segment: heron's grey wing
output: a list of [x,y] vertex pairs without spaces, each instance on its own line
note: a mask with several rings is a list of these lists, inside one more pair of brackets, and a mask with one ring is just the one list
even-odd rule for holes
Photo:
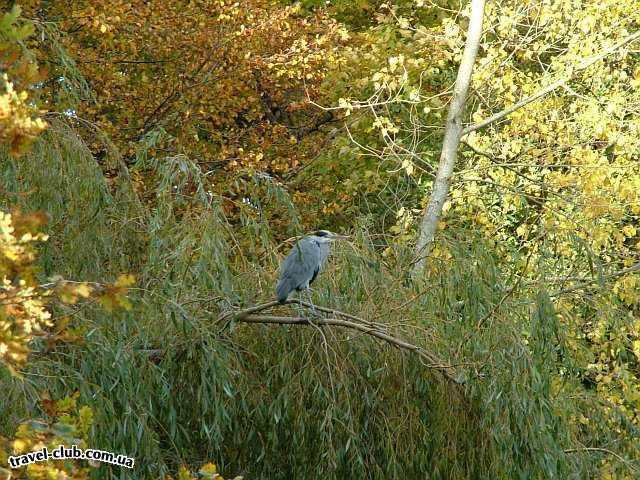
[[294,246],[291,251],[282,263],[280,271],[280,278],[276,290],[277,296],[280,301],[284,301],[292,291],[307,285],[311,280],[319,266],[321,262],[321,254],[320,249],[317,243],[310,239],[305,238],[297,242]]
[[330,253],[331,248],[329,243],[320,243],[319,245],[318,243],[320,260],[319,262],[320,266],[321,269],[323,267]]
[[297,288],[308,282],[311,278],[321,262],[321,252],[318,244],[314,241],[305,237],[295,245],[282,263],[280,274],[281,279],[287,278],[293,281],[293,288]]
[[312,277],[309,282],[309,284],[313,283],[320,271],[323,267],[329,255],[330,247],[328,243],[316,243],[318,250],[318,261],[317,266],[314,271]]

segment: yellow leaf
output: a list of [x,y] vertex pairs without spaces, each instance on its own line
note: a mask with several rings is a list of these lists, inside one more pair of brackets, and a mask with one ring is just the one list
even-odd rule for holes
[[622,230],[625,236],[628,237],[633,237],[636,235],[637,231],[635,227],[631,225],[628,225],[624,227],[623,226]]
[[213,463],[208,463],[201,467],[201,468],[199,473],[204,474],[212,474],[217,473],[217,468],[215,464]]
[[13,441],[13,448],[15,453],[19,453],[23,452],[27,445],[26,444],[23,440],[17,439]]
[[75,290],[78,295],[84,298],[88,298],[92,292],[92,288],[88,285],[84,283],[79,285],[78,285]]
[[117,287],[129,287],[134,285],[135,283],[135,276],[131,274],[123,274],[119,276],[114,284]]

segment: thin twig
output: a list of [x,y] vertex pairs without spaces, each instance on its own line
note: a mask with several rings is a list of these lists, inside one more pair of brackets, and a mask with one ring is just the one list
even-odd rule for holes
[[[599,278],[577,277],[567,277],[564,281],[570,281],[583,282],[576,285],[559,290],[550,294],[551,297],[555,297],[583,289],[587,290],[591,288],[597,288],[600,286],[593,284],[601,281],[610,280],[620,277],[629,273],[633,273],[640,270],[640,262],[639,262],[632,266],[609,274],[604,275]],[[563,282],[562,279],[551,279],[550,282],[557,283]]]
[[632,464],[631,462],[612,450],[600,447],[582,447],[578,448],[565,449],[564,452],[565,453],[594,452],[592,451],[606,453],[613,456],[619,460],[630,469],[635,472],[638,471],[637,467]]
[[493,308],[484,316],[477,322],[476,329],[479,330],[487,320],[493,316],[502,306],[507,299],[516,291],[522,282],[522,280],[527,272],[530,261],[534,250],[532,249],[530,253],[526,258],[526,262],[521,274],[511,288],[507,291]]
[[465,127],[462,131],[462,137],[474,131],[485,127],[509,115],[519,109],[545,96],[566,83],[577,73],[586,69],[598,61],[615,52],[625,45],[639,38],[640,38],[640,29],[599,54],[592,57],[583,59],[569,74],[555,81],[533,94],[523,99],[509,107],[477,123]]

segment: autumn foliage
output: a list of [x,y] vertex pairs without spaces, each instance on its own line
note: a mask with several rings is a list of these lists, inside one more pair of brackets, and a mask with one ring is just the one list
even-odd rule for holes
[[[328,70],[340,63],[340,44],[349,38],[344,28],[321,11],[311,16],[301,14],[299,6],[281,8],[266,0],[257,0],[242,4],[215,0],[202,2],[116,1],[105,2],[73,2],[72,8],[65,2],[25,2],[25,8],[32,14],[58,22],[62,42],[91,88],[91,95],[76,106],[77,115],[103,129],[133,162],[139,140],[155,131],[166,133],[152,151],[188,153],[210,168],[246,169],[279,172],[298,166],[314,152],[312,148],[297,145],[330,119],[309,105],[306,99],[315,97]],[[40,57],[55,73],[54,52],[40,50]]]
[[[221,478],[219,469],[269,475],[278,468],[293,478],[421,478],[425,472],[447,478],[631,478],[637,473],[640,414],[640,11],[637,3],[612,0],[563,2],[502,0],[487,3],[483,33],[464,116],[465,129],[436,239],[423,276],[409,280],[420,217],[430,196],[470,13],[467,3],[452,0],[336,1],[26,0],[0,18],[0,311],[0,363],[16,378],[31,373],[43,387],[29,398],[43,422],[12,421],[0,457],[48,442],[90,439],[130,446],[149,458],[148,471],[171,479]],[[295,236],[317,227],[351,232],[353,241],[337,251],[314,295],[323,304],[371,319],[447,359],[463,387],[452,389],[429,376],[428,366],[339,332],[256,329],[214,322],[221,312],[270,300],[278,262]],[[77,250],[101,278],[66,280],[55,271],[81,269],[72,259]],[[29,479],[52,475],[85,478],[90,470],[73,463],[56,470],[26,470]]]
[[0,18],[1,25],[0,30],[0,142],[7,145],[12,155],[18,155],[45,129],[46,123],[40,118],[38,110],[30,100],[28,91],[40,78],[40,73],[32,54],[22,46],[22,42],[26,40],[34,31],[33,25],[19,21],[20,9],[15,7]]

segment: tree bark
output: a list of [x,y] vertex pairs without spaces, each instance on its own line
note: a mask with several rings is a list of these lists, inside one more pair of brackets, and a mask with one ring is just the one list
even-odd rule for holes
[[433,242],[444,203],[448,195],[450,180],[457,157],[457,152],[462,132],[462,117],[478,48],[482,34],[485,0],[471,0],[471,15],[466,42],[461,63],[458,72],[453,95],[446,122],[442,149],[437,173],[430,198],[421,222],[420,232],[416,249],[416,258],[413,271],[414,275],[419,274],[424,268],[427,256]]

